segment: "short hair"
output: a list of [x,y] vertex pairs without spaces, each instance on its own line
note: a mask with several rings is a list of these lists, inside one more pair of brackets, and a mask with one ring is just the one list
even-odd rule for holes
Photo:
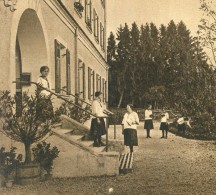
[[95,97],[99,97],[102,93],[103,92],[98,91],[96,92],[95,93]]
[[132,104],[127,104],[128,107],[129,105],[132,110],[134,109],[134,105]]
[[190,119],[188,117],[184,117],[184,120],[187,121]]
[[41,66],[40,70],[40,74],[41,73],[47,69],[49,70],[49,67],[47,66]]

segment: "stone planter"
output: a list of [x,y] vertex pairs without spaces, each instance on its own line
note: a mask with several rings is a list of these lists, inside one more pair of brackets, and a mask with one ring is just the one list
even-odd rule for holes
[[40,181],[41,172],[41,168],[39,164],[22,164],[17,168],[16,177],[16,182],[19,184],[23,185],[32,184],[37,182]]

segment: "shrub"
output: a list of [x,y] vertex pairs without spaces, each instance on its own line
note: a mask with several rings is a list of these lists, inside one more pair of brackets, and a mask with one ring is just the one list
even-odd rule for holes
[[42,122],[40,119],[37,112],[38,104],[37,104],[40,99],[40,105],[44,105],[46,108],[46,101],[41,98],[40,94],[36,92],[34,96],[30,96],[26,93],[23,93],[21,98],[17,96],[12,97],[8,91],[4,91],[0,97],[0,101],[1,115],[3,122],[4,128],[0,130],[9,137],[14,140],[23,143],[25,147],[25,163],[30,165],[31,161],[31,145],[34,143],[39,141],[49,134],[55,122],[52,119],[54,118],[45,118]]
[[0,149],[0,174],[4,176],[6,180],[10,179],[14,179],[15,175],[15,172],[16,168],[21,161],[22,160],[22,156],[20,153],[17,157],[16,151],[15,153],[16,148],[15,147],[11,147],[10,151],[5,151],[5,149],[6,148],[2,147]]
[[62,114],[66,115],[71,118],[83,124],[84,123],[88,120],[90,119],[90,114],[86,112],[90,112],[91,114],[91,107],[87,104],[81,103],[76,103],[76,105],[84,109],[84,110],[81,109],[72,104],[64,102],[63,102],[60,107],[56,110],[56,115],[60,116]]
[[44,169],[45,170],[46,170],[48,174],[51,174],[51,172],[53,168],[53,163],[54,159],[58,157],[59,152],[60,152],[56,146],[55,145],[52,149],[50,146],[50,144],[49,144],[44,141],[40,143],[39,143],[32,149],[35,162],[39,163]]
[[79,12],[83,12],[84,8],[80,2],[76,2],[75,1],[74,6]]

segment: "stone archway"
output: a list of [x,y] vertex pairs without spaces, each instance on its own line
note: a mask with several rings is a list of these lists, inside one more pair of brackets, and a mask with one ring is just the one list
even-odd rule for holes
[[[45,39],[42,27],[39,19],[35,10],[31,9],[26,9],[23,13],[20,19],[18,26],[16,40],[16,80],[23,80],[23,74],[30,75],[31,79],[31,81],[36,81],[38,77],[39,73],[39,70],[42,65],[47,65],[48,63],[47,51]],[[21,87],[18,83],[16,86],[16,92],[21,93],[23,88],[25,90],[25,86]]]

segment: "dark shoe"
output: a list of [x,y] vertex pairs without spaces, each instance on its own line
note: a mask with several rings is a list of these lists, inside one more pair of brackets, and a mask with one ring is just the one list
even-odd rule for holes
[[100,144],[96,142],[94,142],[93,145],[93,147],[100,147]]
[[106,146],[106,144],[102,142],[101,141],[100,146]]
[[148,136],[148,138],[151,138],[151,136]]
[[161,139],[166,137],[162,136]]

